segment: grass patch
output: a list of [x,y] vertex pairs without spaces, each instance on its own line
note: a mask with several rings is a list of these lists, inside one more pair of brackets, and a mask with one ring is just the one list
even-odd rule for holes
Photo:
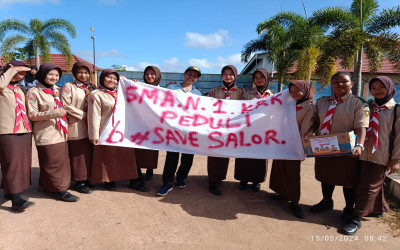
[[393,196],[389,191],[389,185],[390,184],[385,181],[384,186],[384,190],[386,202],[387,202],[391,210],[389,213],[385,213],[385,215],[383,219],[390,227],[392,231],[393,236],[396,237],[400,237],[400,200]]

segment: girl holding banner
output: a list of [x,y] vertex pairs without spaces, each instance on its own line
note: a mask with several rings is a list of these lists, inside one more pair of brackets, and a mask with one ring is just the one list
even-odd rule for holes
[[362,153],[360,158],[361,162],[361,169],[359,179],[357,186],[354,218],[342,228],[346,234],[355,234],[361,222],[360,218],[367,215],[382,216],[384,211],[390,211],[385,201],[383,190],[383,185],[386,169],[391,174],[397,172],[399,168],[398,160],[400,159],[400,109],[393,98],[396,92],[393,82],[389,77],[383,76],[379,76],[370,80],[369,85],[369,90],[374,99],[369,105],[370,113],[370,121],[365,143],[365,149]]
[[70,163],[68,155],[68,146],[67,142],[68,126],[66,117],[67,112],[62,105],[60,97],[61,88],[55,85],[59,80],[62,74],[62,70],[55,65],[50,63],[43,63],[36,75],[38,81],[37,85],[29,90],[27,95],[28,101],[28,116],[33,122],[33,131],[38,154],[40,169],[39,185],[52,196],[60,200],[68,202],[76,202],[80,198],[71,194],[67,191],[70,185],[71,177]]
[[[235,173],[234,175],[235,179],[240,181],[239,189],[243,190],[247,189],[247,183],[252,181],[252,190],[256,192],[260,191],[260,183],[265,181],[267,172],[268,160],[264,159],[257,159],[235,158]],[[244,93],[245,100],[250,100],[263,98],[269,96],[273,94],[273,92],[269,90],[269,73],[266,69],[260,68],[255,70],[253,74],[253,82],[256,86],[252,90]],[[251,165],[251,168],[247,167]]]
[[100,135],[107,121],[111,118],[112,125],[115,126],[114,113],[117,97],[117,87],[119,79],[119,75],[114,69],[104,69],[101,74],[99,80],[100,85],[98,89],[90,93],[88,107],[88,128],[89,138],[94,146],[91,176],[91,181],[95,183],[104,183],[104,187],[106,190],[113,191],[117,189],[115,181],[122,180],[133,179],[138,178],[136,161],[134,148],[98,145]]
[[30,69],[24,62],[18,61],[12,61],[5,67],[5,71],[0,77],[0,106],[1,110],[0,115],[0,160],[2,175],[1,187],[5,193],[4,198],[12,201],[12,210],[21,211],[35,204],[34,202],[28,201],[29,198],[21,193],[29,188],[31,177],[32,143],[31,126],[26,115],[25,95],[18,85],[23,80]]
[[311,212],[320,212],[333,209],[333,204],[332,195],[336,185],[343,186],[343,190],[346,206],[343,211],[342,220],[346,224],[353,218],[355,194],[355,186],[358,180],[360,168],[360,163],[358,158],[361,154],[366,133],[369,121],[369,108],[360,98],[355,96],[350,92],[353,85],[350,74],[346,72],[339,72],[334,74],[331,80],[331,84],[332,94],[319,99],[316,104],[318,115],[321,123],[316,135],[321,135],[335,133],[343,133],[355,131],[356,136],[356,145],[352,151],[352,156],[346,156],[320,157],[315,158],[315,175],[317,180],[321,182],[323,198],[319,203],[311,207]]
[[63,105],[68,111],[68,138],[69,154],[71,166],[72,178],[75,182],[75,190],[81,193],[91,193],[93,187],[89,180],[92,163],[92,159],[93,147],[89,140],[87,125],[87,117],[88,103],[87,98],[89,94],[93,89],[90,85],[91,65],[85,62],[76,62],[72,68],[72,73],[75,79],[74,82],[70,82],[65,84],[62,90],[62,99]]
[[[218,86],[211,89],[208,95],[215,98],[219,99],[244,100],[244,90],[236,85],[237,71],[236,67],[232,65],[227,65],[222,68],[221,72],[223,83],[223,85]],[[207,161],[207,167],[209,182],[209,191],[215,195],[219,196],[223,194],[222,193],[219,188],[219,183],[226,178],[229,162],[229,158],[215,157],[208,156]]]
[[[289,208],[294,215],[298,218],[304,218],[304,214],[298,203],[300,198],[300,172],[301,160],[273,160],[270,179],[270,188],[277,193],[277,195],[270,197],[275,200],[289,200]],[[313,95],[310,91],[310,86],[308,82],[301,80],[296,81],[289,82],[289,90],[290,94],[296,101],[296,118],[301,138],[304,137],[315,132],[320,124],[316,112],[316,108],[312,102]]]
[[[157,169],[158,161],[159,150],[153,150],[136,148],[136,161],[138,174],[138,178],[130,181],[129,187],[136,190],[143,192],[149,191],[149,188],[145,186],[144,178],[141,171],[141,167],[146,169],[146,180],[151,180],[153,177],[153,169]],[[144,71],[143,78],[144,82],[151,85],[155,86],[159,86],[161,79],[161,73],[159,68],[155,66],[147,66]]]

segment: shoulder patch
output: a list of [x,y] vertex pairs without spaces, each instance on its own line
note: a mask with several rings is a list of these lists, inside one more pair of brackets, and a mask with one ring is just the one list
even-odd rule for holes
[[363,109],[364,115],[365,117],[369,117],[370,115],[370,109],[368,104],[365,104]]
[[71,91],[69,87],[64,87],[62,91],[62,95],[65,96],[69,96],[71,93]]
[[37,99],[36,95],[30,92],[28,92],[27,95],[28,102],[31,104],[36,104],[37,100]]
[[89,95],[89,99],[88,97],[90,103],[93,104],[95,100],[95,97],[93,95]]

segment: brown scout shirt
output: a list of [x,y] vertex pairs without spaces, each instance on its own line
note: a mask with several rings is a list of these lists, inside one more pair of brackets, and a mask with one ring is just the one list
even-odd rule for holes
[[[27,94],[27,100],[28,116],[33,122],[33,131],[36,145],[38,146],[49,145],[67,141],[67,136],[62,130],[58,130],[57,122],[56,118],[60,118],[62,116],[58,109],[54,109],[54,98],[52,95],[45,93],[41,89],[47,88],[42,84],[37,82],[37,86],[30,89]],[[61,87],[56,85],[52,86],[52,90],[60,93]]]
[[[6,88],[13,77],[17,72],[14,68],[10,68],[2,74],[0,78],[0,134],[13,134],[13,130],[15,126],[16,114],[16,101],[15,96],[13,90]],[[25,126],[24,122],[21,120],[19,129],[16,133],[28,133],[29,131]],[[18,90],[21,97],[23,103],[25,103],[25,96],[22,90],[19,88]],[[26,104],[25,106],[25,112],[26,110]]]
[[[258,88],[253,88],[252,90],[248,91],[247,90],[244,94],[244,99],[247,100],[252,100],[261,98],[257,95],[258,90],[256,89]],[[268,89],[268,90],[265,91],[267,92],[271,95],[275,94],[274,93]],[[262,96],[261,93],[260,95]]]
[[312,133],[316,131],[319,125],[319,120],[317,114],[317,110],[315,106],[311,103],[311,100],[307,100],[298,105],[302,107],[302,109],[297,111],[296,112],[296,118],[299,129],[300,135],[302,137],[306,136],[310,131]]
[[112,115],[115,103],[113,96],[101,90],[98,89],[94,91],[89,95],[88,112],[88,131],[90,140],[98,140],[103,129],[106,123],[110,117]]
[[62,102],[64,107],[68,113],[67,117],[68,121],[68,140],[77,140],[81,139],[88,138],[87,119],[87,114],[85,111],[86,91],[78,86],[82,85],[82,83],[69,82],[65,84],[62,90]]
[[[209,91],[208,96],[213,97],[219,99],[225,99],[225,91],[222,89],[226,86],[223,85],[221,85],[213,88]],[[245,100],[244,94],[245,92],[243,89],[235,85],[233,88],[234,89],[231,93],[230,91],[230,100]]]
[[[367,128],[369,124],[369,109],[367,104],[363,103],[361,99],[355,96],[351,92],[346,95],[342,97],[343,102],[337,104],[336,109],[333,116],[332,124],[330,133],[339,133],[350,132],[357,128]],[[320,130],[326,114],[331,104],[330,99],[335,99],[333,92],[331,96],[325,96],[319,99],[316,103],[317,112],[319,117],[320,123],[317,133],[317,135],[320,135]]]
[[[370,135],[369,140],[365,142],[365,148],[362,152],[360,159],[363,160],[386,166],[389,161],[389,138],[392,128],[392,124],[394,116],[394,106],[396,103],[393,98],[384,105],[389,108],[380,111],[379,116],[379,129],[378,144],[378,148],[373,154],[372,152],[374,139],[375,137],[372,131]],[[392,159],[400,160],[400,106],[397,109],[397,115],[395,129],[395,133],[394,148],[392,152]],[[370,107],[370,113],[372,117],[373,111],[372,104]]]

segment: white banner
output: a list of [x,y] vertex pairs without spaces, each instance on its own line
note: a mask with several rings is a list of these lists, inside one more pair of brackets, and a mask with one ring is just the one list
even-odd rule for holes
[[245,101],[233,100],[224,100],[188,94],[125,79],[121,79],[119,83],[117,104],[114,116],[114,127],[110,118],[101,135],[99,142],[102,145],[155,149],[230,158],[290,159],[304,160],[304,153],[296,120],[296,101],[292,98],[287,90],[262,99]]

